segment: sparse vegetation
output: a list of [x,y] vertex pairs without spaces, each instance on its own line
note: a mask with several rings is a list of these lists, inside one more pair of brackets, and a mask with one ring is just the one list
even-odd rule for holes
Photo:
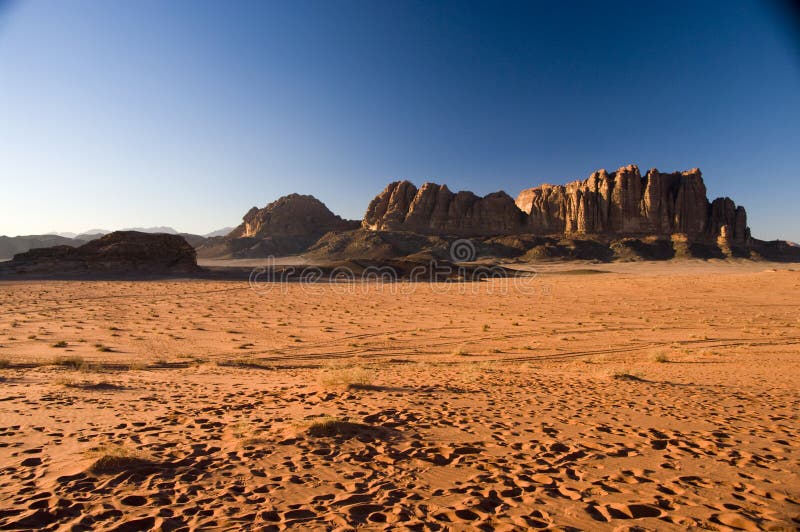
[[317,437],[351,437],[369,430],[369,426],[334,417],[327,416],[313,421],[308,425],[307,432],[310,436]]
[[68,347],[68,342],[62,340],[52,344],[52,347],[57,348],[64,348]]
[[127,471],[146,469],[154,467],[156,464],[145,453],[120,444],[104,444],[90,450],[87,454],[92,457],[96,456],[98,457],[89,469],[92,473],[99,474],[115,474]]
[[88,366],[87,362],[80,356],[67,356],[63,357],[56,357],[53,361],[53,365],[60,366],[75,370],[86,369]]
[[655,362],[660,363],[666,363],[670,362],[668,355],[664,353],[656,353],[653,358]]
[[372,387],[372,376],[370,372],[360,367],[349,367],[331,370],[320,378],[321,383],[325,386],[332,387],[341,387],[349,390],[358,389],[368,389]]
[[10,360],[6,358],[0,358],[0,369],[6,369],[11,367],[12,365]]
[[254,358],[238,358],[230,360],[217,361],[217,365],[223,367],[253,368],[254,369],[273,369],[273,365],[269,364],[264,361]]
[[63,378],[55,381],[55,383],[69,388],[88,390],[118,390],[125,387],[108,381],[101,381],[97,382],[89,381],[78,381],[71,379]]
[[626,368],[621,369],[616,369],[611,372],[611,377],[616,380],[629,381],[640,381],[644,380],[641,375],[641,374],[637,372],[635,373],[630,370]]

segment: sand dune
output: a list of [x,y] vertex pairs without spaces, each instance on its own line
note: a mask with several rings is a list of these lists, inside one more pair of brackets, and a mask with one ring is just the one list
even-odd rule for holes
[[286,285],[258,291],[241,282],[2,282],[0,291],[0,529],[101,530],[400,528],[440,530],[545,528],[679,530],[689,527],[724,530],[795,529],[800,525],[800,273],[778,265],[681,263],[677,264],[591,266],[603,274],[548,267],[525,292],[492,290],[491,283],[349,287]]

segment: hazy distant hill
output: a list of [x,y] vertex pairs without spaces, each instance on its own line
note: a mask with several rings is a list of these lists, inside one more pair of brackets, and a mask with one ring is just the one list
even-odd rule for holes
[[56,235],[26,235],[17,237],[0,236],[0,259],[7,259],[12,258],[15,254],[25,252],[33,248],[50,247],[60,245],[78,246],[86,242],[85,240],[72,239]]
[[[31,249],[65,245],[77,247],[111,233],[112,232],[102,229],[91,229],[91,230],[78,234],[68,232],[39,235],[23,235],[14,237],[0,236],[0,259],[11,259],[15,254],[27,252]],[[180,235],[193,247],[198,247],[204,244],[207,240],[206,236],[184,233],[179,233],[173,228],[164,226],[165,227],[134,228],[125,230],[152,234],[161,233]],[[231,229],[218,230],[227,234]]]
[[216,230],[203,235],[205,238],[209,238],[225,236],[235,229],[234,227],[227,227],[220,229]]

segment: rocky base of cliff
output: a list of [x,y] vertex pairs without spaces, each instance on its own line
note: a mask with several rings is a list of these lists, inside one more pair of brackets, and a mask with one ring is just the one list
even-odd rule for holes
[[[309,248],[305,255],[310,258],[335,260],[354,259],[384,260],[402,258],[440,260],[461,260],[506,259],[526,262],[533,261],[582,260],[609,261],[665,260],[678,259],[726,259],[733,258],[792,262],[800,260],[800,248],[782,241],[765,242],[752,238],[746,246],[723,240],[692,240],[682,234],[617,238],[610,238],[602,236],[582,235],[578,238],[526,234],[460,239],[455,236],[437,236],[395,231],[377,231],[361,229],[355,231],[328,233]],[[453,253],[461,253],[454,258]]]

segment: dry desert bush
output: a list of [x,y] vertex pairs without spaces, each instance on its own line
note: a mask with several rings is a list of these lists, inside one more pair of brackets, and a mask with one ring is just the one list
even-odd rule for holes
[[82,357],[75,355],[69,356],[57,357],[53,359],[52,364],[57,366],[61,366],[69,369],[80,370],[84,370],[89,368],[88,364]]
[[670,361],[668,355],[665,353],[661,352],[654,355],[653,360],[658,363],[666,363]]
[[96,459],[89,469],[92,473],[99,474],[114,474],[126,471],[134,471],[153,467],[155,464],[147,454],[127,446],[119,444],[104,444],[91,449],[86,453],[90,457],[96,457]]
[[262,360],[255,358],[237,358],[235,359],[219,361],[215,364],[222,367],[229,367],[253,369],[273,369],[273,366]]
[[320,377],[320,382],[324,387],[344,388],[349,390],[358,389],[369,389],[372,385],[373,377],[371,372],[362,367],[340,367],[328,371]]
[[312,421],[308,426],[306,431],[310,436],[317,437],[351,437],[369,430],[369,426],[358,423],[351,422],[347,420],[329,416],[326,416]]

